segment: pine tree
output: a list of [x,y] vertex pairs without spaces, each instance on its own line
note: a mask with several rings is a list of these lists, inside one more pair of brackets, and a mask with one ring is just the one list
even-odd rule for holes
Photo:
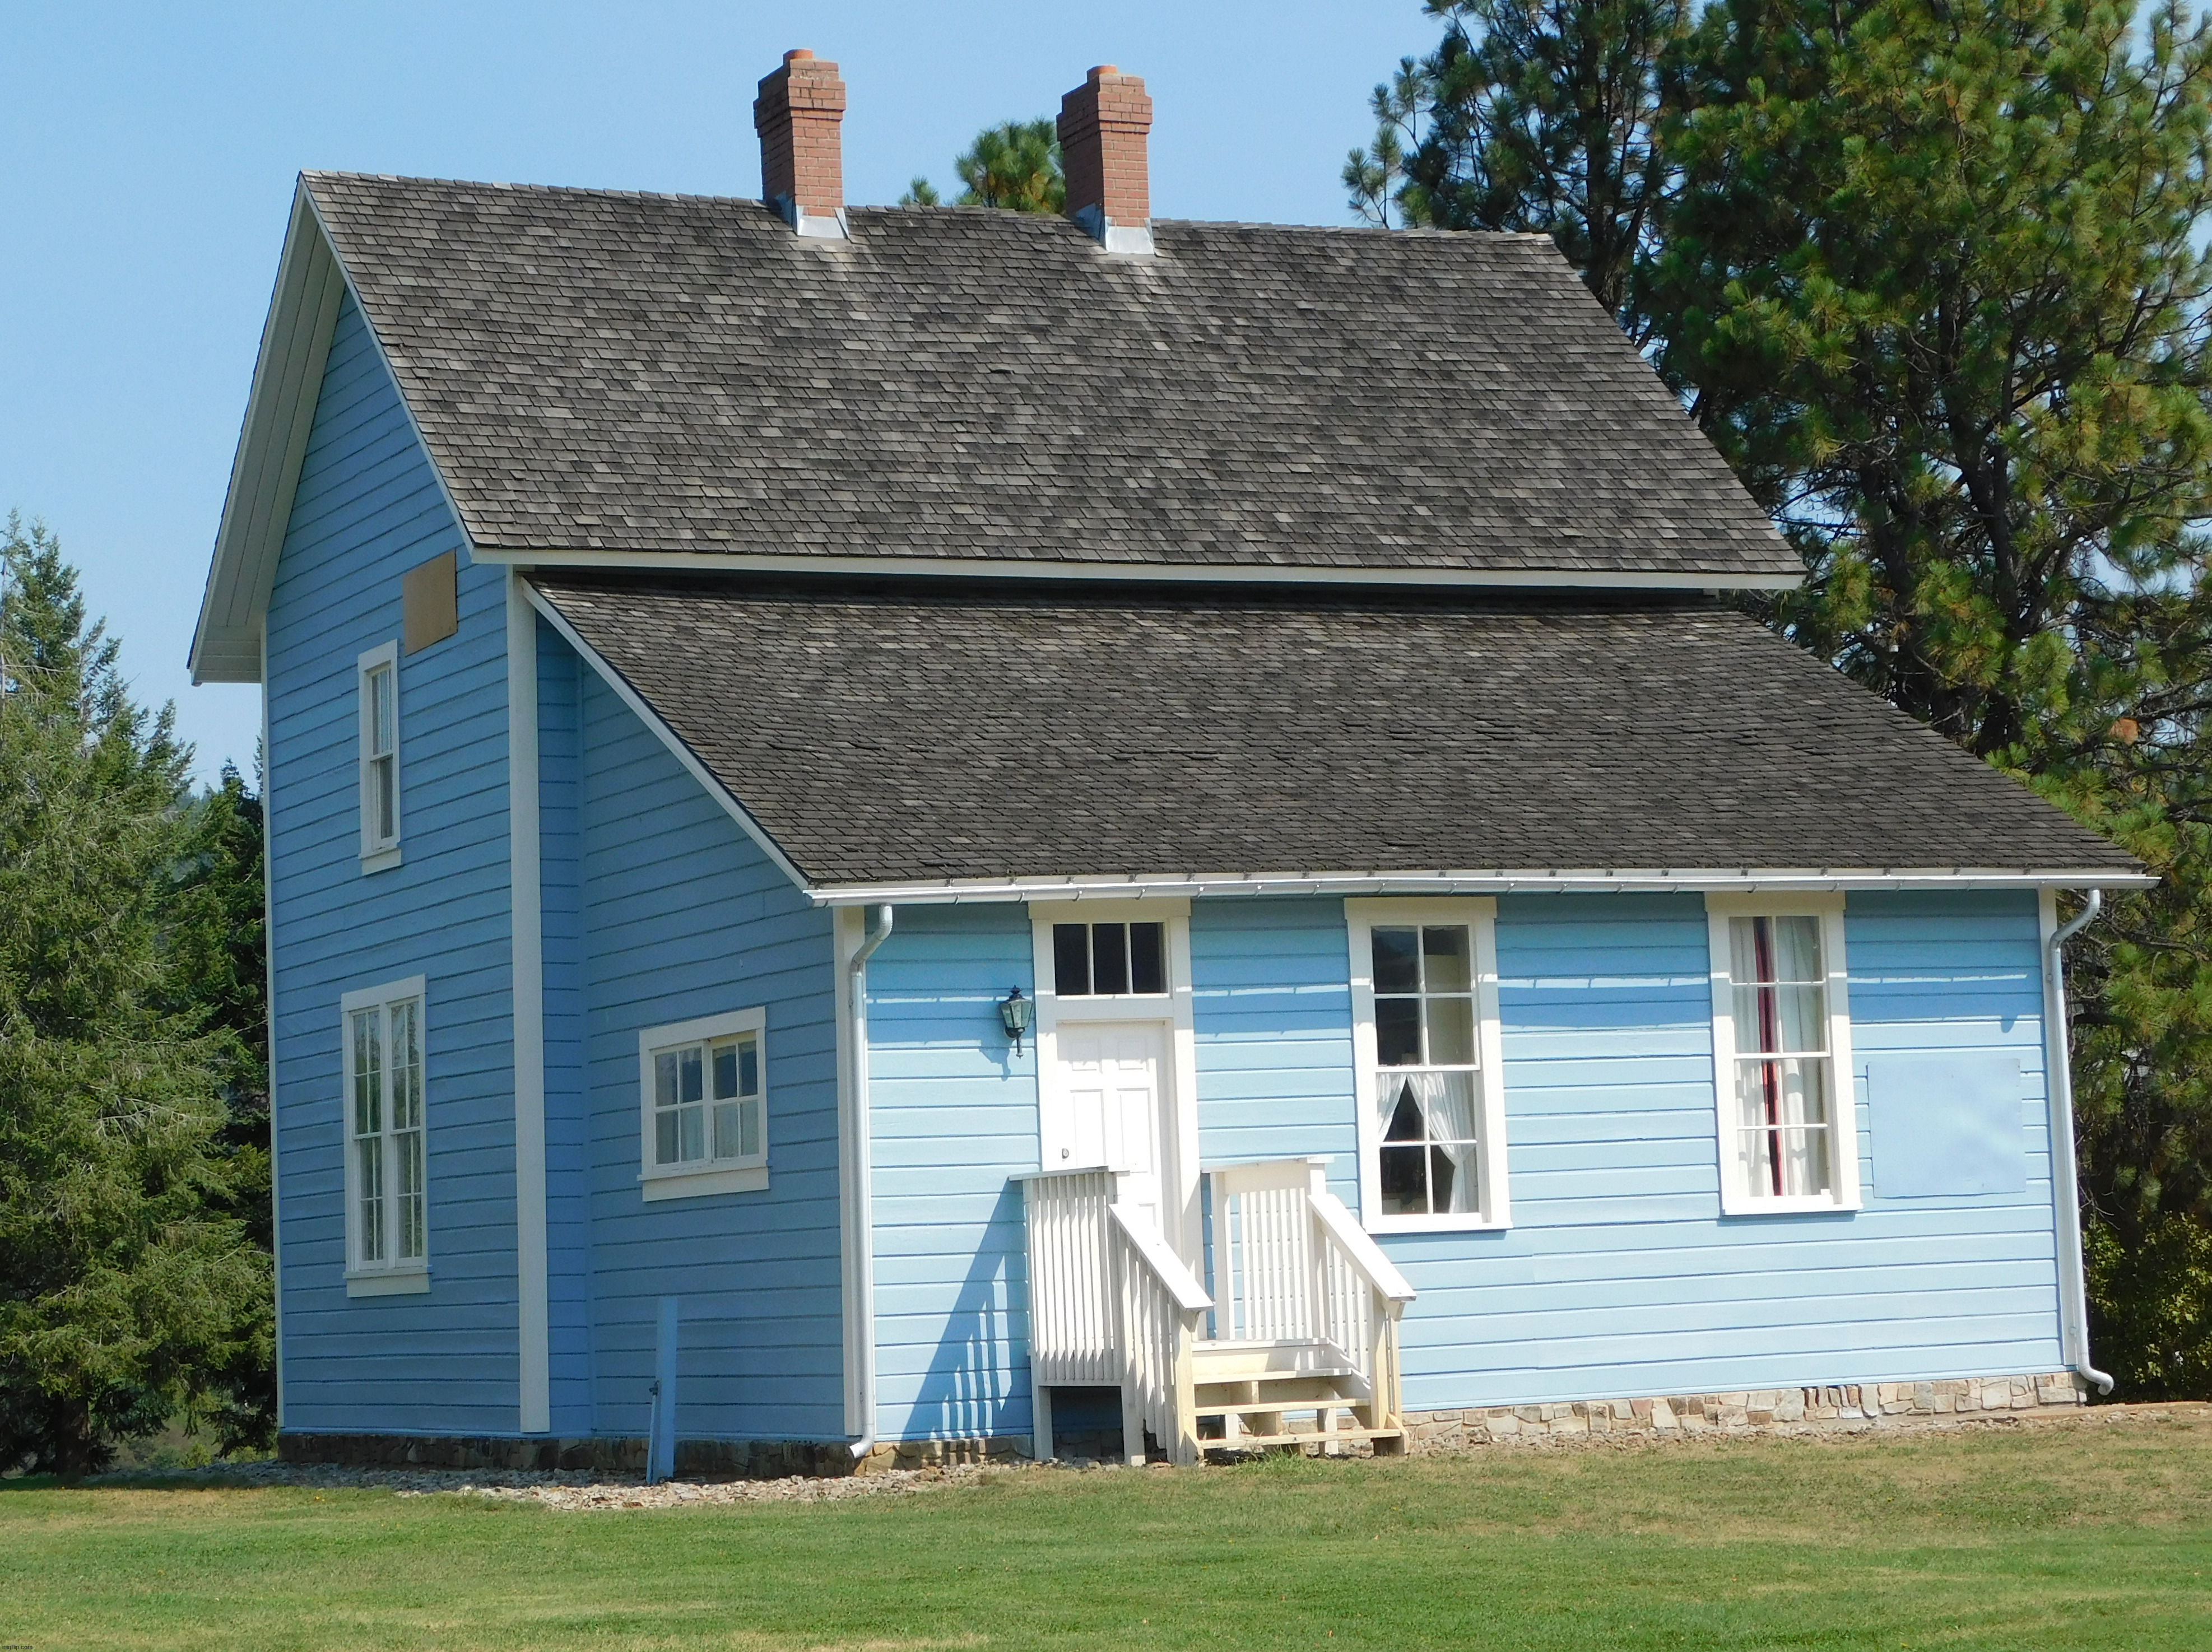
[[51,535],[10,519],[0,554],[0,1462],[70,1474],[101,1467],[118,1441],[155,1430],[179,1412],[216,1410],[252,1428],[252,1375],[270,1364],[270,1263],[237,1211],[250,1201],[256,1168],[225,1146],[224,1084],[238,1076],[236,1041],[187,998],[166,920],[189,828],[185,776],[190,753],[176,741],[168,711],[150,717],[131,702],[116,667],[116,644],[87,620],[75,579]]
[[1066,187],[1055,123],[1048,117],[1026,122],[1010,121],[980,131],[969,148],[955,161],[955,170],[966,187],[956,203],[965,206],[984,206],[1025,213],[1058,215],[1065,210]]
[[1443,228],[1520,231],[1551,235],[1605,307],[1639,341],[1648,331],[1633,302],[1634,277],[1657,237],[1674,178],[1656,138],[1667,66],[1688,24],[1686,0],[1428,0],[1427,9],[1447,23],[1444,36],[1423,70],[1430,99],[1429,131],[1407,163],[1410,190],[1425,221]]

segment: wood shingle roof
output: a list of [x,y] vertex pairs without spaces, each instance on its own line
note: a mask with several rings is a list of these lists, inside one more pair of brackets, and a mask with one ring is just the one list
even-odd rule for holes
[[801,240],[769,208],[750,201],[312,173],[303,180],[477,547],[489,550],[603,550],[787,558],[850,556],[1197,570],[1223,568],[1708,585],[1795,583],[1800,564],[1662,386],[1543,238],[1160,222],[1156,258],[1110,258],[1071,222],[980,210],[853,209],[849,241]]

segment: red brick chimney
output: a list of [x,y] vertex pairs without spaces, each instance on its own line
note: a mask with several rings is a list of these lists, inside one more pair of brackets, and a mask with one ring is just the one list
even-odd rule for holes
[[847,234],[842,191],[840,126],[846,105],[846,90],[835,63],[816,59],[811,50],[787,51],[781,67],[760,82],[753,114],[761,144],[763,199],[775,206],[801,236],[842,240]]
[[1066,212],[1112,252],[1150,254],[1154,251],[1150,227],[1147,142],[1152,108],[1140,76],[1123,75],[1111,64],[1091,68],[1083,85],[1066,94],[1057,124],[1066,184]]

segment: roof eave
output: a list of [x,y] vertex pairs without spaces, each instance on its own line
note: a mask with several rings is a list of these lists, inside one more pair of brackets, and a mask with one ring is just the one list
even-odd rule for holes
[[1459,567],[1386,567],[1292,563],[1168,563],[1095,558],[902,556],[880,554],[766,554],[678,550],[478,546],[471,548],[475,561],[527,568],[620,570],[629,573],[741,572],[753,574],[1199,584],[1690,592],[1796,590],[1803,581],[1799,573],[1758,574],[1563,568],[1482,568]]
[[1127,876],[915,880],[819,884],[806,890],[815,904],[831,907],[876,904],[914,905],[1267,895],[1372,896],[1550,893],[1668,893],[1724,891],[1832,891],[1933,889],[2141,889],[2158,883],[2149,872],[2086,867],[1928,868],[1546,869],[1474,871],[1184,872]]

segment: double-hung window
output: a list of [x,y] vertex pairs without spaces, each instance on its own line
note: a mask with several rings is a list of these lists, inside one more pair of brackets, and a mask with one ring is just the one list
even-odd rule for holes
[[1346,901],[1350,945],[1364,1220],[1376,1231],[1499,1227],[1509,1222],[1494,931],[1495,902],[1471,899]]
[[343,1065],[347,1276],[351,1295],[428,1289],[428,1255],[425,1080],[424,979],[418,976],[344,994],[340,1003]]
[[360,819],[360,853],[363,872],[374,872],[398,863],[400,855],[400,817],[398,660],[397,643],[388,642],[361,654],[357,665]]
[[1708,896],[1723,1207],[1730,1214],[1851,1209],[1859,1202],[1842,898],[1820,896],[1777,899],[1717,896]]
[[647,1029],[640,1035],[642,1187],[647,1200],[764,1189],[768,1185],[767,1080],[764,1048],[765,1010],[753,1009]]

